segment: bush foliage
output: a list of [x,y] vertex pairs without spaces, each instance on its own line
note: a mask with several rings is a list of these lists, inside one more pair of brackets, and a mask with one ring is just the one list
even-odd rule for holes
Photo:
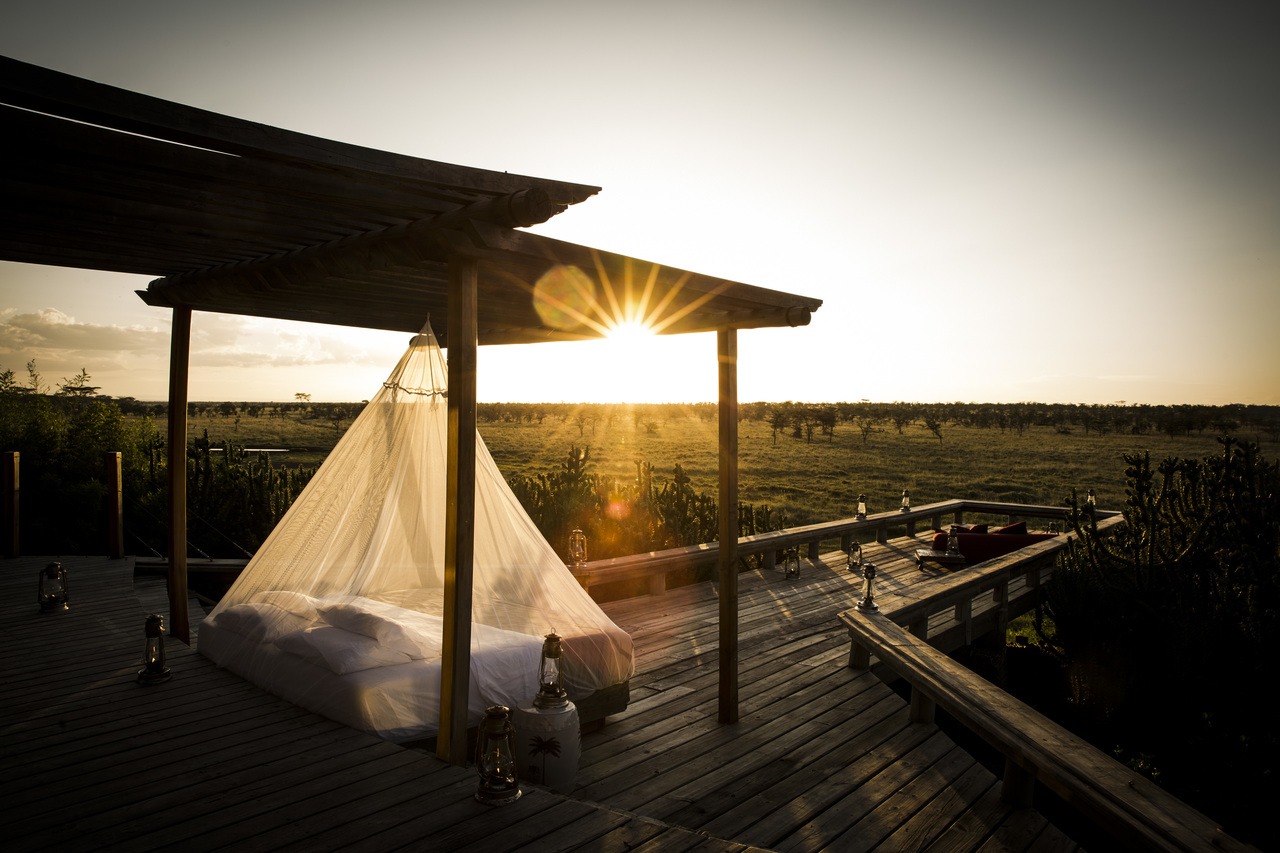
[[1055,628],[1052,639],[1066,659],[1077,724],[1092,732],[1095,741],[1114,738],[1116,757],[1152,777],[1179,796],[1232,825],[1259,825],[1247,804],[1270,801],[1279,790],[1274,774],[1280,754],[1274,707],[1260,695],[1271,681],[1280,647],[1280,468],[1262,458],[1256,446],[1223,438],[1221,454],[1200,460],[1168,458],[1153,466],[1149,453],[1127,455],[1125,522],[1112,537],[1099,537],[1092,513],[1071,499],[1072,526],[1078,536],[1047,588],[1047,611]]

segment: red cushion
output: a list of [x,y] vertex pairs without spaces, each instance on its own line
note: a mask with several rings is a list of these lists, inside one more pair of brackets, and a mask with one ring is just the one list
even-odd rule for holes
[[968,532],[974,534],[986,534],[988,531],[988,525],[984,523],[984,524],[973,525]]
[[938,551],[946,551],[948,540],[948,534],[944,532],[939,532],[934,534],[932,546],[933,550]]
[[1016,523],[1011,524],[998,528],[992,532],[995,534],[1028,534],[1027,525],[1025,521],[1021,521]]

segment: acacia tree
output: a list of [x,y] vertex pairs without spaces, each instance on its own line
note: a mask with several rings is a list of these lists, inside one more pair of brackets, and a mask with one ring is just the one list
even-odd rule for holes
[[71,378],[64,378],[58,387],[57,395],[62,396],[82,399],[96,395],[101,386],[88,385],[90,377],[84,367],[78,374]]
[[922,420],[927,429],[938,439],[941,445],[943,440],[942,431],[943,422],[941,418],[935,415],[929,414],[923,416]]

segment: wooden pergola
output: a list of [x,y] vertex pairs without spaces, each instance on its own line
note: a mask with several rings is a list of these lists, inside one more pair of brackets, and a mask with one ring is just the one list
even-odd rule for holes
[[[642,317],[662,334],[715,331],[718,339],[719,443],[720,720],[737,720],[737,330],[806,325],[822,300],[708,276],[517,230],[538,224],[600,191],[595,187],[452,165],[322,139],[168,102],[0,57],[0,108],[5,116],[0,260],[155,276],[141,296],[147,304],[171,309],[173,317],[169,412],[169,459],[185,457],[191,311],[236,314],[416,333],[428,318],[448,353],[449,454],[444,646],[439,755],[458,764],[464,762],[470,638],[476,417],[476,352],[479,345],[598,338],[620,321]],[[186,487],[184,466],[170,465],[169,594],[173,635],[189,643],[186,577]]]

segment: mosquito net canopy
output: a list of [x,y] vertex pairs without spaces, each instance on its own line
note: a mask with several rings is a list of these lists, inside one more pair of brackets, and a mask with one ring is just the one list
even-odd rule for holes
[[[395,739],[434,732],[438,728],[444,575],[447,441],[446,362],[430,327],[415,337],[389,377],[353,423],[281,521],[199,629],[200,652],[274,693],[341,721]],[[474,724],[489,704],[527,705],[535,694],[542,639],[552,631],[563,638],[562,673],[572,699],[624,683],[634,673],[631,639],[613,624],[579,584],[525,512],[477,434],[470,712]]]

